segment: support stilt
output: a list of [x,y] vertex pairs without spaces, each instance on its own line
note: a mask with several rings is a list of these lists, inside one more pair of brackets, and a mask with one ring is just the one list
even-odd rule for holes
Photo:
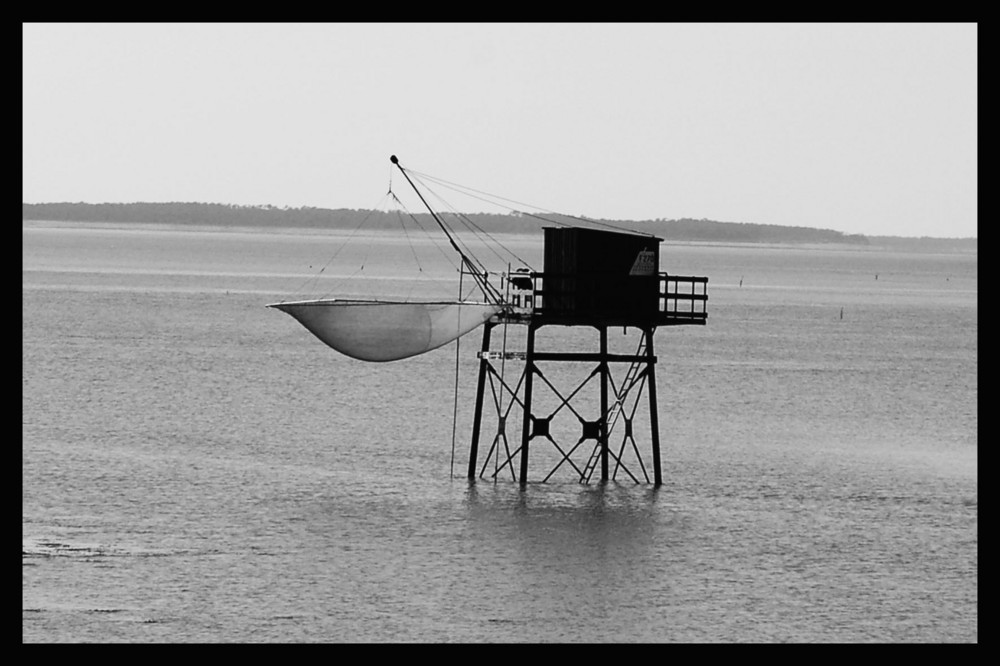
[[601,379],[600,388],[600,404],[601,414],[599,430],[601,453],[601,482],[605,484],[608,480],[608,424],[607,420],[608,410],[608,385],[609,371],[607,353],[608,355],[608,345],[607,326],[600,326],[600,359],[599,363]]
[[[567,353],[536,350],[536,333],[540,326],[532,322],[528,324],[525,352],[497,353],[489,350],[492,329],[499,324],[490,321],[484,330],[469,461],[468,475],[471,480],[477,476],[478,452],[488,382],[498,381],[501,392],[506,391],[512,399],[506,408],[495,394],[494,405],[497,411],[498,430],[487,458],[496,453],[500,462],[501,451],[495,449],[502,441],[505,451],[507,442],[506,426],[510,408],[516,404],[522,409],[520,446],[506,452],[506,457],[498,470],[510,464],[512,478],[523,486],[527,484],[531,441],[540,437],[549,440],[562,457],[542,480],[546,481],[565,463],[577,473],[581,482],[587,483],[599,464],[601,468],[600,480],[603,484],[616,478],[619,468],[636,483],[641,483],[638,473],[649,483],[650,479],[634,437],[633,424],[638,406],[643,403],[642,392],[648,385],[648,412],[651,440],[653,484],[662,485],[661,461],[655,369],[656,359],[653,343],[655,326],[645,325],[640,328],[642,337],[635,354],[610,354],[607,327],[597,326],[600,337],[600,353]],[[540,362],[598,362],[590,375],[568,394],[562,393],[536,364]],[[564,408],[580,420],[583,434],[572,447],[561,444],[555,431],[551,429],[553,417]],[[596,420],[587,419],[573,407],[574,398],[593,379],[599,380],[600,411]],[[560,401],[560,406],[544,417],[534,414],[534,380],[537,375]],[[517,386],[513,387],[503,382],[491,361],[498,358],[523,359],[524,368]],[[595,442],[587,463],[577,467],[572,455],[587,440]],[[611,363],[630,363],[629,368],[616,387],[611,370]],[[610,438],[616,423],[624,429],[620,447],[612,451]],[[622,457],[629,442],[638,468],[633,474]],[[519,474],[513,469],[520,454]],[[635,396],[628,408],[629,395],[634,392]],[[609,468],[613,458],[614,474]]]
[[495,324],[488,322],[484,326],[483,339],[480,358],[472,437],[468,470],[468,476],[470,480],[475,478],[483,403],[486,379],[489,368],[489,361],[486,355],[489,350],[490,344],[491,332]]
[[519,481],[522,486],[527,484],[528,461],[529,442],[531,435],[532,416],[531,412],[533,376],[535,372],[534,361],[534,347],[536,326],[530,322],[527,332],[527,336],[524,377],[525,384],[522,429],[520,467],[520,477]]
[[658,409],[656,389],[655,364],[656,360],[654,355],[653,340],[653,334],[654,328],[645,328],[647,361],[649,406],[649,416],[650,420],[654,478],[654,486],[662,486],[658,420]]

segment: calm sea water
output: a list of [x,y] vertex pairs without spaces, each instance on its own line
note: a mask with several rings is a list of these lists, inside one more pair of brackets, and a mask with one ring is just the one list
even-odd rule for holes
[[[24,642],[859,642],[978,642],[977,256],[897,254],[876,250],[666,245],[660,265],[674,274],[709,275],[709,325],[658,330],[656,343],[664,485],[657,489],[627,479],[581,485],[567,472],[540,484],[541,466],[524,490],[502,474],[470,484],[465,477],[478,334],[461,342],[456,445],[453,450],[455,346],[396,363],[366,364],[336,354],[267,302],[324,295],[450,295],[447,266],[437,247],[420,238],[355,237],[343,252],[343,235],[23,223],[22,508],[22,638]],[[596,343],[579,330],[543,329],[551,347],[589,349]],[[509,248],[540,269],[540,244],[514,237]],[[639,341],[634,331],[615,342],[625,348]]]

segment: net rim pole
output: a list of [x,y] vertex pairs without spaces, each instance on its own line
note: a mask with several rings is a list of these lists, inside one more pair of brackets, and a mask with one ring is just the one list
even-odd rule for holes
[[[456,340],[454,397],[453,406],[453,425],[451,447],[450,478],[454,478],[454,464],[456,440],[458,403],[459,382],[460,360],[460,345],[461,335]],[[464,271],[460,269],[460,276],[458,292],[458,301],[462,302],[462,295]],[[461,306],[459,306],[458,317],[458,327],[461,331]]]

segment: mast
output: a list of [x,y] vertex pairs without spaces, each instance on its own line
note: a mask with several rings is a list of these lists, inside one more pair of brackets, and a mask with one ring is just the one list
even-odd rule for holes
[[488,283],[485,274],[479,270],[457,244],[450,232],[427,202],[420,191],[413,182],[406,171],[399,162],[395,155],[390,155],[390,161],[398,168],[446,236],[453,249],[458,253],[462,260],[463,264],[469,271],[487,299],[496,302],[502,302],[498,291]]

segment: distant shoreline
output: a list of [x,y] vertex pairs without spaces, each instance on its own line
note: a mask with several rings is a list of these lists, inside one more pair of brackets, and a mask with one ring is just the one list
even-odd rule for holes
[[[391,233],[400,229],[399,216],[387,212],[346,209],[286,208],[189,203],[90,204],[85,203],[59,203],[55,204],[22,204],[22,221],[53,224],[62,223],[173,229],[195,227],[205,229],[254,232],[275,231],[306,233],[321,231],[364,233]],[[806,247],[910,251],[940,253],[978,253],[978,238],[951,238],[867,236],[824,229],[686,219],[676,220],[659,219],[638,221],[596,221],[597,225],[617,227],[622,230],[656,235],[666,242],[719,246]],[[466,216],[475,226],[492,234],[541,236],[543,226],[554,224],[582,224],[579,220],[551,214],[545,222],[529,216],[474,213]],[[413,215],[417,223],[433,228],[435,224],[428,214]]]

